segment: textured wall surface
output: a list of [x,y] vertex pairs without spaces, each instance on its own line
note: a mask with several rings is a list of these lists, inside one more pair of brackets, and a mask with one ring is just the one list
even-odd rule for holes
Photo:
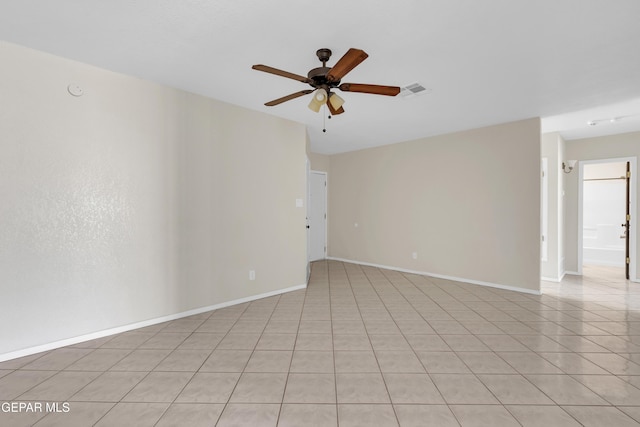
[[[195,95],[6,43],[0,43],[0,172],[0,322],[3,326],[0,354],[303,284],[306,277],[305,208],[296,208],[295,199],[306,197],[305,154],[306,135],[304,126]],[[81,97],[72,96],[66,89],[71,82],[85,89]],[[256,281],[248,281],[249,269],[256,270]]]

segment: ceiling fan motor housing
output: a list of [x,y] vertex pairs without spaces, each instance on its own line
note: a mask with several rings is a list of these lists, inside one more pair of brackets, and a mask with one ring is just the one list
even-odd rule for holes
[[313,81],[309,84],[315,88],[324,87],[328,87],[332,88],[337,86],[340,82],[339,80],[330,82],[327,79],[327,75],[331,68],[329,67],[319,67],[313,69],[308,72],[308,78]]
[[331,69],[331,67],[327,67],[326,63],[330,58],[332,54],[331,50],[327,48],[322,48],[317,50],[316,54],[319,60],[323,63],[323,67],[314,68],[308,72],[308,78],[311,79],[310,85],[317,89],[322,87],[326,89],[337,87],[339,81],[328,82],[327,75]]

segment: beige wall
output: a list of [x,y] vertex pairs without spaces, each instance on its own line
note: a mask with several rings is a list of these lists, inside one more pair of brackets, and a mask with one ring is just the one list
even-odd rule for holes
[[317,171],[325,172],[330,173],[330,156],[316,153],[311,152],[313,153],[309,153],[309,157],[311,165],[311,169]]
[[[581,161],[633,157],[637,159],[640,155],[640,132],[629,133],[610,136],[567,141],[565,159],[573,159]],[[565,243],[566,268],[568,272],[575,272],[579,271],[578,260],[578,191],[579,177],[576,169],[572,173],[565,175],[565,199],[566,203],[565,210]],[[636,173],[635,181],[636,185],[636,191],[634,195],[637,201],[640,196],[640,189],[638,185],[638,178]],[[636,255],[635,260],[636,270],[640,259],[640,252],[636,248]],[[640,238],[640,233],[636,226],[635,234],[636,244]],[[631,214],[635,214],[637,220],[637,212]]]
[[[458,278],[473,282],[512,287],[538,292],[540,272],[540,122],[537,118],[507,124],[331,156],[329,187],[329,256]],[[417,260],[412,259],[412,252],[418,252]]]
[[[0,342],[0,355],[15,351],[113,328],[305,284],[306,274],[305,208],[296,208],[296,198],[306,198],[305,155],[306,133],[303,125],[6,43],[0,42],[0,136],[0,294],[0,324],[5,325]],[[81,84],[86,94],[75,98],[66,91],[68,83]],[[256,281],[248,281],[250,268],[256,271]]]

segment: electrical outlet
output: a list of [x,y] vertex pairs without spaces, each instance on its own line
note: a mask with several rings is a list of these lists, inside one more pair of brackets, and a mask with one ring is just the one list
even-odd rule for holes
[[413,252],[412,255],[412,257],[414,260],[418,258],[418,254],[417,252]]
[[249,280],[255,280],[255,270],[250,270],[249,273]]

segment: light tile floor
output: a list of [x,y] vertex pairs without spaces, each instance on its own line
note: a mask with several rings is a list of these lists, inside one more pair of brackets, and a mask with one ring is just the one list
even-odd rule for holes
[[583,277],[567,276],[561,284],[544,282],[542,297],[332,261],[314,263],[309,288],[6,362],[0,364],[0,402],[52,402],[69,403],[69,413],[0,413],[1,426],[298,426],[458,426],[623,426],[640,424],[640,285],[623,280],[619,269],[585,268]]

